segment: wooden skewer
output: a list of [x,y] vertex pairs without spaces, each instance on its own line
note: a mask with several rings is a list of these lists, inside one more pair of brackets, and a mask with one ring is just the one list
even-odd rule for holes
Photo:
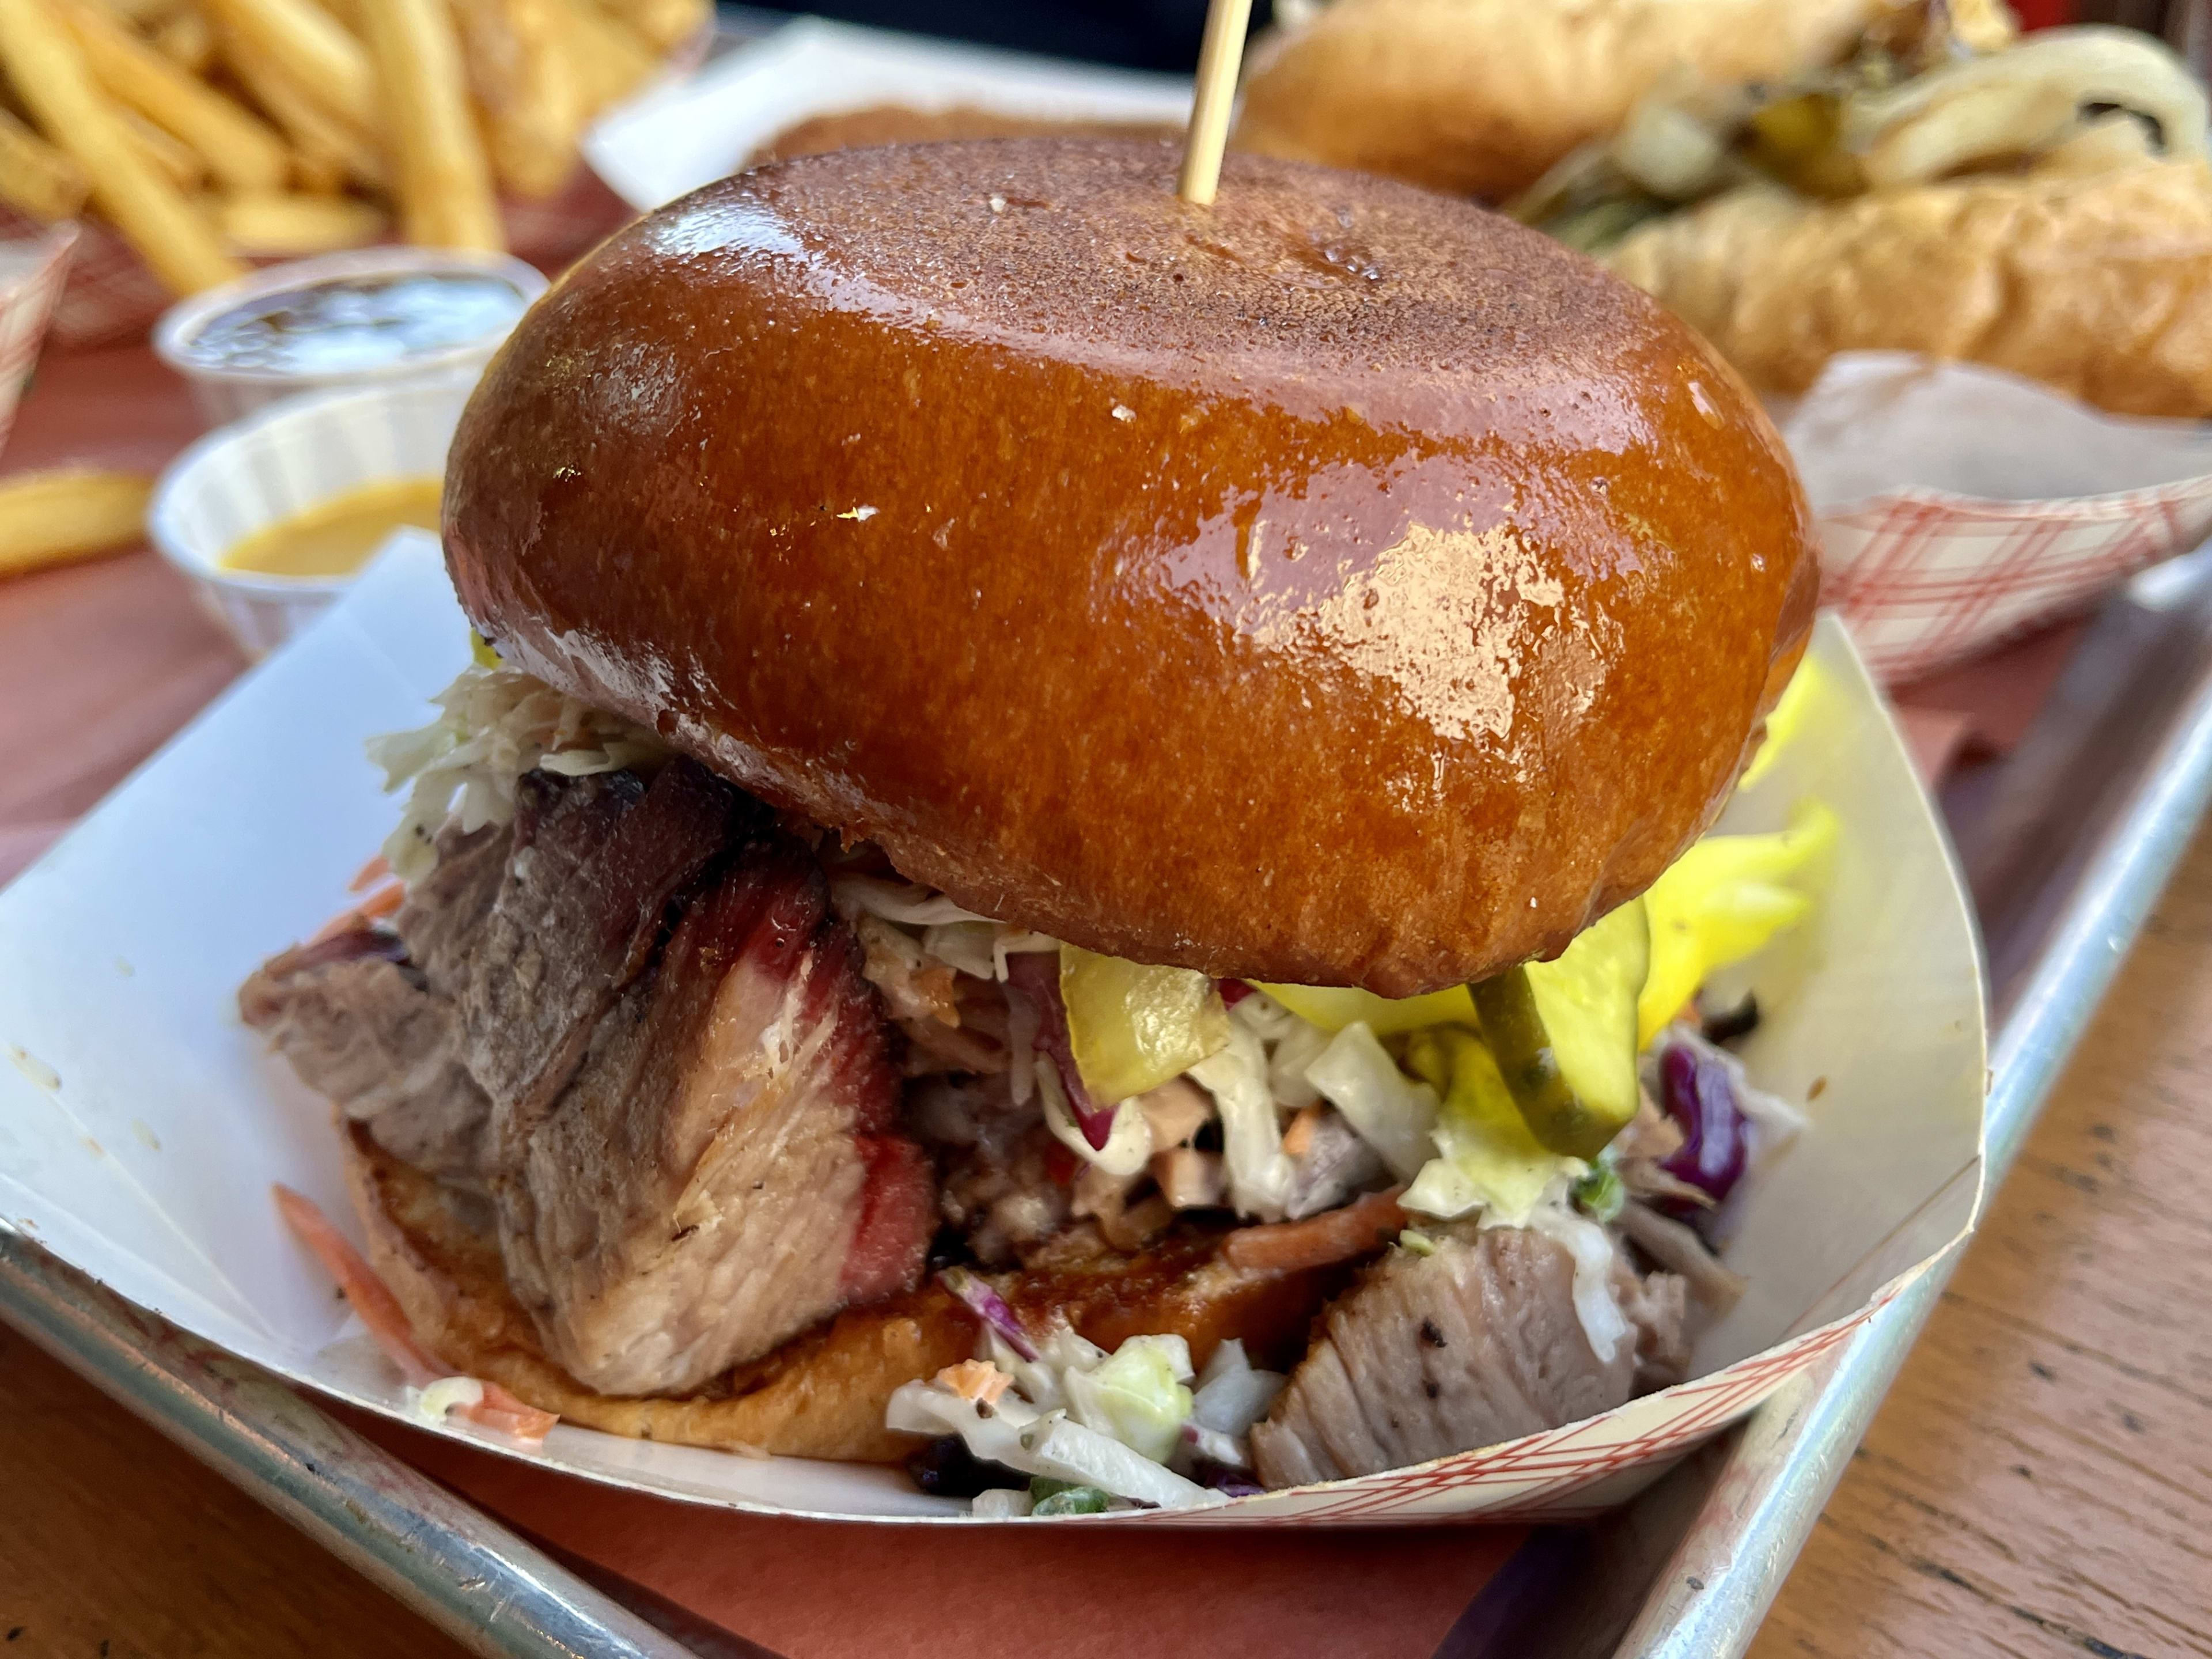
[[1209,205],[1215,200],[1249,17],[1252,0],[1211,0],[1197,71],[1194,102],[1176,190],[1181,198],[1199,205]]

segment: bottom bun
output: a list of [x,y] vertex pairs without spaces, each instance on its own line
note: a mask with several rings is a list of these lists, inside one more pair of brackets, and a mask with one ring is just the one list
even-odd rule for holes
[[[527,1402],[574,1424],[627,1437],[742,1452],[854,1462],[897,1462],[923,1442],[884,1427],[886,1405],[894,1389],[974,1355],[979,1327],[966,1308],[936,1284],[843,1314],[685,1397],[613,1397],[587,1389],[546,1358],[530,1317],[511,1294],[495,1239],[466,1218],[470,1200],[380,1148],[360,1126],[339,1125],[349,1193],[366,1233],[370,1264],[398,1300],[421,1343],[456,1373],[498,1383]],[[1063,1317],[1084,1337],[1110,1349],[1136,1334],[1182,1334],[1201,1368],[1220,1340],[1243,1340],[1255,1363],[1288,1369],[1304,1352],[1312,1317],[1349,1277],[1348,1268],[1267,1272],[1232,1267],[1221,1256],[1222,1233],[1185,1233],[1133,1257],[1110,1249],[1085,1225],[1059,1237],[1024,1271],[992,1279],[1026,1328],[1040,1332]]]
[[874,1462],[898,1462],[920,1443],[884,1427],[885,1405],[894,1389],[971,1356],[977,1338],[975,1321],[951,1296],[933,1285],[884,1304],[847,1312],[759,1360],[736,1369],[706,1390],[684,1397],[616,1397],[590,1390],[546,1358],[532,1322],[511,1294],[495,1238],[469,1224],[453,1190],[381,1149],[358,1127],[341,1126],[349,1188],[367,1235],[370,1263],[399,1301],[422,1345],[457,1373],[493,1382],[568,1422],[626,1437],[758,1454]]

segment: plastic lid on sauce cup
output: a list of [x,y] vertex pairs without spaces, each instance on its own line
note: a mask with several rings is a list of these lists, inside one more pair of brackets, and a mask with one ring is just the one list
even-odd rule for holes
[[313,390],[480,368],[548,283],[538,270],[507,255],[465,250],[385,246],[332,253],[276,265],[184,300],[166,313],[152,335],[156,354],[190,381],[204,414],[214,423],[225,424],[280,398]]

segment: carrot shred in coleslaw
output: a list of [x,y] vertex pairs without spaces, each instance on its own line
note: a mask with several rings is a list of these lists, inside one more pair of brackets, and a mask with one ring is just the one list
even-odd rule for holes
[[318,943],[345,933],[366,927],[368,924],[396,913],[404,902],[406,890],[403,884],[394,880],[359,903],[338,914],[318,931],[310,943]]
[[[314,1202],[295,1190],[278,1183],[271,1188],[281,1215],[295,1234],[330,1273],[367,1329],[413,1388],[423,1389],[449,1374],[422,1347],[395,1296]],[[463,1410],[472,1421],[502,1431],[525,1441],[542,1441],[558,1419],[556,1414],[531,1406],[495,1382],[483,1381],[482,1400]]]
[[397,912],[404,902],[406,890],[404,884],[395,881],[373,893],[354,909],[353,915],[364,920],[375,920]]
[[1370,1194],[1347,1206],[1302,1220],[1243,1228],[1229,1235],[1223,1254],[1231,1267],[1257,1271],[1291,1271],[1332,1265],[1376,1251],[1406,1224],[1406,1218],[1397,1201],[1404,1188],[1396,1187],[1386,1192]]

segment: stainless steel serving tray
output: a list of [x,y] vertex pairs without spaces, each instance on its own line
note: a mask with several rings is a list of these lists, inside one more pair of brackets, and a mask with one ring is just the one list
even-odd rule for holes
[[[1993,1031],[1988,1179],[1998,1182],[2212,798],[2212,547],[2142,575],[2100,613],[2028,737],[2007,762],[1965,774],[1942,802],[1979,910],[1990,971]],[[562,1563],[354,1432],[268,1375],[113,1296],[0,1220],[0,1317],[465,1644],[486,1655],[659,1659],[773,1655],[582,1563]],[[1438,1650],[1438,1659],[1512,1655],[1540,1659],[1728,1659],[1744,1651],[1948,1279],[1948,1267],[1924,1276],[1832,1358],[1790,1382],[1747,1422],[1706,1447],[1609,1519],[1586,1529],[1540,1529],[1468,1608]],[[781,19],[724,9],[722,49]]]
[[[2212,797],[2212,547],[2141,576],[2098,616],[2027,738],[2008,762],[1965,775],[1944,801],[1984,921],[1996,1017],[1989,1135],[1991,1181],[2001,1177]],[[256,1370],[106,1292],[27,1238],[0,1225],[0,1317],[477,1650],[493,1655],[706,1656],[763,1652],[623,1583],[562,1565]],[[1947,1271],[1922,1279],[1851,1342],[1613,1516],[1589,1528],[1540,1530],[1468,1609],[1439,1651],[1462,1659],[1492,1654],[1721,1659],[1743,1652],[1942,1289]]]

